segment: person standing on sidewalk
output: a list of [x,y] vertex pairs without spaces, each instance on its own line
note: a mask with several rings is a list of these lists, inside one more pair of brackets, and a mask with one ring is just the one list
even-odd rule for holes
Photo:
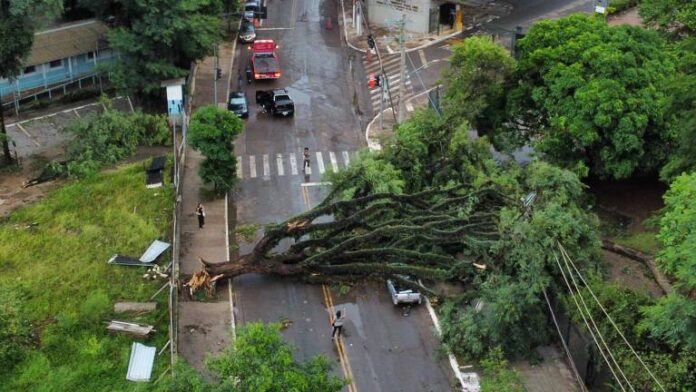
[[202,229],[204,225],[205,221],[205,211],[204,207],[202,203],[198,203],[196,210],[196,214],[198,219],[199,229]]
[[337,310],[335,318],[332,324],[333,329],[332,332],[331,340],[333,341],[335,337],[340,337],[345,320],[345,314],[341,310]]

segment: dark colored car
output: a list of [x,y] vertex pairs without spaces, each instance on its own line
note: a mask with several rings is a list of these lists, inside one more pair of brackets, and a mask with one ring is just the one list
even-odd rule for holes
[[256,92],[256,102],[263,107],[264,111],[268,112],[272,115],[277,115],[285,117],[288,116],[293,116],[295,108],[293,102],[286,89],[275,89],[273,90],[261,90]]
[[256,37],[255,27],[252,22],[247,21],[243,21],[239,33],[239,41],[246,43],[253,42]]
[[247,118],[249,114],[248,107],[248,102],[245,93],[240,91],[230,93],[227,105],[227,109],[233,112],[242,118]]

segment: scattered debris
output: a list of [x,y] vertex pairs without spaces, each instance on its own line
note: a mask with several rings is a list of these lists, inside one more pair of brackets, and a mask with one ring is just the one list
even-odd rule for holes
[[[46,165],[38,177],[33,178],[23,182],[22,187],[25,188],[36,185],[53,180],[59,177],[60,174],[57,172],[51,164]],[[58,165],[63,166],[67,166],[67,161],[58,162]]]
[[152,268],[148,269],[148,270],[143,276],[143,278],[148,279],[154,280],[158,278],[168,278],[169,276],[167,273],[168,267],[162,267],[158,265],[154,265]]
[[156,310],[157,303],[153,302],[119,302],[114,305],[114,312],[119,313],[125,313],[129,312],[134,313],[145,313]]
[[113,320],[107,324],[107,330],[110,332],[120,332],[129,334],[134,336],[138,338],[146,338],[154,331],[154,327],[150,325],[120,321]]
[[472,263],[472,265],[476,268],[480,269],[481,270],[486,270],[487,266],[484,264]]
[[161,187],[163,184],[163,177],[162,172],[165,166],[166,162],[166,156],[160,156],[153,159],[150,166],[147,170],[146,175],[146,188],[152,188]]
[[133,342],[126,379],[131,381],[142,382],[146,382],[150,381],[156,351],[156,347],[146,346],[142,344]]
[[466,392],[480,392],[480,384],[478,374],[474,372],[469,372],[467,373],[462,373],[462,380],[464,381],[464,385],[462,385],[462,390]]

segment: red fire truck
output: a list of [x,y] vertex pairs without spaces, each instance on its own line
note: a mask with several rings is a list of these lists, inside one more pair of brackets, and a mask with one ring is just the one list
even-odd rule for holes
[[254,80],[267,79],[277,79],[281,77],[281,70],[278,56],[276,52],[277,46],[273,40],[256,40],[252,46],[252,52],[251,61]]

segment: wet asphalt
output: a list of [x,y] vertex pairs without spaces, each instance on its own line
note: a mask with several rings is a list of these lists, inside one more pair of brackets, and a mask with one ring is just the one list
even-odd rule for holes
[[[319,203],[328,190],[322,173],[343,170],[355,157],[355,152],[366,147],[361,128],[359,91],[354,80],[362,80],[353,55],[342,43],[338,30],[336,2],[332,0],[271,0],[267,2],[269,18],[257,29],[257,39],[275,39],[280,46],[278,50],[283,76],[277,81],[242,83],[250,103],[250,113],[244,133],[235,141],[235,152],[241,163],[238,173],[241,179],[233,197],[237,212],[237,224],[280,222]],[[453,375],[447,364],[437,357],[438,340],[425,307],[412,308],[405,316],[402,309],[393,307],[383,282],[365,283],[348,291],[301,283],[291,279],[257,275],[246,275],[234,279],[235,320],[237,325],[252,321],[283,322],[288,326],[283,333],[295,346],[298,360],[318,354],[327,355],[335,364],[335,372],[341,375],[352,374],[353,385],[345,391],[450,391]],[[271,118],[254,103],[255,90],[286,87],[295,103],[296,115],[290,118]],[[348,313],[343,344],[339,347],[331,342],[330,309],[343,309]],[[238,45],[233,76],[241,66],[242,73],[250,54],[246,45]],[[308,146],[312,155],[310,176],[302,173],[302,149]],[[237,77],[232,77],[231,91],[237,89]],[[327,29],[326,17],[332,17],[331,29]]]

